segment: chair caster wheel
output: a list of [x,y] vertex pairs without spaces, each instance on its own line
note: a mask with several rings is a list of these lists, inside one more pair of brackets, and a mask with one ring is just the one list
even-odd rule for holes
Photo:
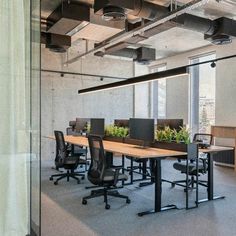
[[105,209],[108,209],[106,210],[110,209],[110,205],[108,203],[105,207]]
[[58,185],[58,182],[54,182],[54,185]]
[[131,203],[131,200],[130,199],[126,199],[126,203],[129,204]]
[[174,188],[175,187],[175,183],[171,183],[171,187]]
[[52,181],[53,181],[53,177],[50,177],[49,180]]
[[87,200],[83,199],[82,202],[83,205],[86,205],[87,204]]
[[81,179],[84,180],[85,178],[85,176],[82,176]]

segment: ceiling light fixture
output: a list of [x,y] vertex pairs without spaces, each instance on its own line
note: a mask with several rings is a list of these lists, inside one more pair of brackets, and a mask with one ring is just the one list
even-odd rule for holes
[[164,71],[160,72],[156,72],[151,74],[135,77],[125,80],[117,82],[111,83],[89,88],[78,90],[78,93],[81,94],[89,93],[99,91],[117,88],[124,87],[132,85],[140,84],[142,83],[154,81],[163,78],[171,78],[179,76],[188,75],[188,71],[186,66],[182,67],[180,67]]

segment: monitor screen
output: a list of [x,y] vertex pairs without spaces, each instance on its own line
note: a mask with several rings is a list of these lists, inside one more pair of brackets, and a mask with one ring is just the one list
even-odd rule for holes
[[172,129],[176,129],[178,132],[181,128],[182,126],[183,128],[183,119],[157,119],[157,129],[163,129],[167,126],[168,126]]
[[90,134],[102,136],[103,137],[105,133],[105,119],[99,118],[93,118],[91,119],[90,120],[90,124],[91,128],[90,130]]
[[90,120],[91,119],[85,118],[76,118],[76,123],[75,128],[76,132],[80,132],[78,133],[84,132],[86,131],[87,125]]
[[114,120],[114,125],[120,127],[128,128],[129,126],[129,120],[127,119],[118,119]]
[[144,141],[144,146],[149,144],[154,141],[154,119],[148,119],[134,118],[130,118],[129,122],[130,134],[130,138]]

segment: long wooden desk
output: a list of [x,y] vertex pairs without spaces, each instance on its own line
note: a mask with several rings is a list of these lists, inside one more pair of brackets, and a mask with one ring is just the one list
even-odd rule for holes
[[[170,205],[163,207],[161,205],[162,180],[161,173],[161,160],[167,157],[170,157],[187,155],[187,153],[183,152],[169,150],[154,148],[141,148],[136,145],[107,141],[104,140],[103,143],[105,151],[113,153],[119,153],[125,155],[132,156],[138,158],[152,159],[153,163],[154,181],[155,186],[154,197],[154,208],[155,209],[139,213],[138,212],[139,217],[144,215],[177,208],[175,205]],[[72,136],[64,136],[65,142],[75,145],[84,146],[89,146],[88,141],[86,137],[76,136]],[[50,139],[56,139],[52,136],[49,136]]]
[[[137,158],[141,158],[150,159],[154,162],[154,170],[153,168],[154,176],[154,181],[155,186],[154,197],[154,209],[149,211],[139,213],[138,215],[140,216],[148,214],[153,213],[159,212],[165,210],[174,209],[177,207],[174,205],[169,205],[165,207],[161,207],[161,193],[162,189],[161,185],[162,181],[161,174],[161,160],[167,157],[175,157],[187,155],[187,153],[183,152],[154,148],[140,148],[136,145],[127,144],[123,143],[108,141],[104,140],[103,143],[105,151],[113,153],[119,153],[123,155],[132,156]],[[213,200],[217,199],[224,198],[224,196],[214,196],[214,190],[213,185],[214,187],[213,169],[214,153],[227,150],[231,150],[234,148],[228,147],[216,146],[212,146],[206,149],[199,149],[199,152],[207,153],[208,159],[208,195],[206,199],[198,200],[199,203]],[[78,136],[74,136],[68,135],[69,136],[64,136],[65,142],[75,145],[83,146],[87,147],[89,146],[87,137]],[[48,138],[55,140],[54,136],[47,137]]]
[[199,152],[206,153],[208,158],[208,190],[207,197],[206,199],[202,199],[198,201],[200,203],[208,201],[220,199],[225,198],[225,196],[214,196],[214,170],[213,166],[214,158],[214,154],[219,152],[229,150],[233,150],[233,148],[232,147],[214,146],[213,145],[208,148],[204,149],[199,149]]

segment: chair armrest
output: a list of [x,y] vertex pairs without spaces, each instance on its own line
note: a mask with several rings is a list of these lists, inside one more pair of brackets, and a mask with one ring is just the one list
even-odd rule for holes
[[116,167],[115,170],[114,177],[114,181],[113,185],[116,186],[117,182],[118,182],[119,172],[122,168],[123,167]]

